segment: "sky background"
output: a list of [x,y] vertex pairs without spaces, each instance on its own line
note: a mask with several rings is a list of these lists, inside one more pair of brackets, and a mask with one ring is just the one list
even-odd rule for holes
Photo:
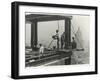
[[[80,42],[85,49],[88,49],[89,47],[89,36],[90,38],[89,34],[90,30],[89,32],[90,24],[90,18],[89,16],[79,15],[72,15],[71,26],[71,37],[76,36],[74,35],[77,31],[78,32],[77,36],[79,41],[77,41],[79,45],[79,42]],[[64,32],[65,26],[65,22],[64,20],[60,20],[58,21],[52,21],[38,22],[38,44],[42,43],[44,47],[48,47],[48,46],[52,40],[52,35],[55,35],[56,33],[56,31],[58,28],[59,25],[59,36]],[[25,34],[26,38],[25,36],[26,45],[30,46],[31,32],[30,34],[31,30],[31,25],[30,23],[26,23],[26,36]],[[56,40],[54,40],[50,47],[55,46],[56,46]]]

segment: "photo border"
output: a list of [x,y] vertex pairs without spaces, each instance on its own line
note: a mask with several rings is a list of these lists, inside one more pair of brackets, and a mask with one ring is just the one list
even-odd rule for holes
[[[74,5],[56,4],[43,3],[39,3],[23,2],[12,2],[11,7],[11,26],[12,24],[11,33],[11,48],[12,46],[11,51],[11,77],[14,79],[20,79],[33,78],[37,78],[48,77],[52,77],[65,76],[80,75],[96,74],[98,73],[98,64],[97,59],[98,61],[97,55],[98,57],[97,53],[98,49],[97,47],[98,41],[96,40],[98,40],[97,36],[98,38],[97,32],[98,28],[97,26],[98,22],[97,17],[98,19],[98,13],[97,15],[98,11],[98,8],[95,6],[88,6]],[[32,75],[20,76],[19,73],[19,6],[22,6],[20,5],[27,6],[37,6],[48,7],[63,8],[67,8],[80,9],[84,9],[95,10],[95,71],[83,72],[67,73],[51,74],[36,75]]]

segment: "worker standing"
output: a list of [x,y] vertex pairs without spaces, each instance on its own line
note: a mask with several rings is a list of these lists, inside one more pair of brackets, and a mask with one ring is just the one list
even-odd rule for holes
[[44,47],[41,43],[40,45],[39,51],[40,57],[42,55],[43,56],[44,51]]
[[75,37],[72,37],[73,41],[72,42],[72,49],[76,49],[77,48],[77,44],[74,38]]
[[60,31],[56,30],[56,34],[57,42],[57,50],[59,50],[59,33],[58,32]]
[[63,34],[61,36],[61,49],[65,48],[64,47],[65,39],[65,32],[63,32]]

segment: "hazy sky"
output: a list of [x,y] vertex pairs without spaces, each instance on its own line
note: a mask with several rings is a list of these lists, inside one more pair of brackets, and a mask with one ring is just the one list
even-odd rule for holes
[[[48,47],[50,43],[52,40],[52,36],[56,34],[56,30],[59,29],[59,35],[60,37],[62,33],[63,33],[65,29],[64,25],[65,27],[65,23],[64,22],[66,21],[62,20],[60,20],[58,21],[43,22],[39,22],[38,25],[38,41],[39,39],[38,43],[42,43],[42,44],[46,46],[44,47]],[[54,40],[51,45],[50,47],[55,46],[56,46],[56,40]]]
[[[52,35],[53,35],[57,34],[55,32],[57,28],[58,30],[58,24],[59,26],[59,32],[60,36],[64,31],[65,27],[65,21],[63,20],[58,20],[60,21],[56,21],[42,22],[38,22],[38,41],[39,39],[38,43],[42,43],[45,47],[49,47],[48,46],[52,39]],[[76,33],[78,29],[79,28],[81,32],[81,37],[83,41],[83,47],[88,47],[89,41],[89,34],[90,22],[90,18],[91,17],[87,16],[73,15],[71,22],[72,23],[71,32],[71,36],[75,36],[74,35],[72,32]],[[26,39],[26,44],[29,45],[30,45],[30,30],[31,32],[30,27],[31,26],[28,22],[26,25],[26,37],[25,41]],[[56,45],[56,41],[54,41],[51,45],[51,46]]]

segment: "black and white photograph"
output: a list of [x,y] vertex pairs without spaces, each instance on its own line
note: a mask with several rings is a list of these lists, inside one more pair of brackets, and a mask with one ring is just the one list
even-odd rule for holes
[[85,64],[89,64],[89,56],[90,58],[89,51],[89,44],[90,40],[89,38],[90,20],[90,16],[88,15],[80,14],[82,15],[72,14],[59,14],[59,15],[40,13],[30,13],[26,12],[25,15],[25,67],[29,67],[44,66],[51,66],[72,65]]
[[93,74],[97,74],[97,7],[93,6],[75,5],[68,5],[39,3],[15,2],[13,2],[12,5],[12,58],[12,72],[11,70],[12,78],[16,79],[25,78],[37,78],[46,77],[65,76],[78,75]]

